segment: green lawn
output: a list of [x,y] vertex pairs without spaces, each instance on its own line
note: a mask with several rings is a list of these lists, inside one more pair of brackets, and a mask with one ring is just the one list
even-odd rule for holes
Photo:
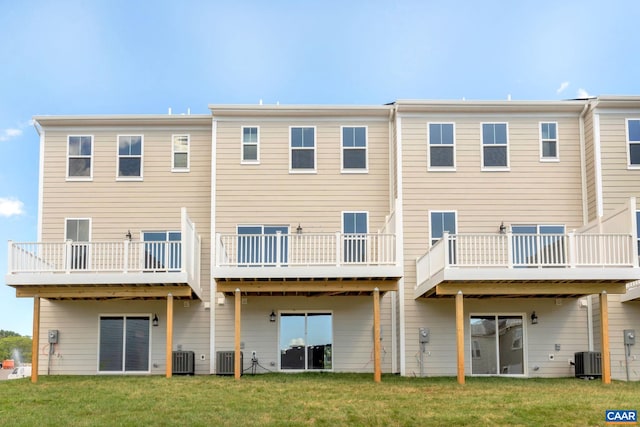
[[547,426],[573,426],[604,425],[605,409],[640,409],[640,382],[603,384],[599,380],[589,381],[571,378],[553,379],[467,378],[467,385],[459,386],[454,378],[407,378],[384,375],[382,384],[373,383],[372,375],[319,374],[269,374],[243,377],[238,382],[231,377],[204,376],[171,378],[143,376],[40,376],[38,384],[33,384],[27,379],[0,382],[0,424],[32,426],[153,425],[209,426],[222,425],[244,426],[287,425],[412,426],[416,425],[471,426],[510,425]]

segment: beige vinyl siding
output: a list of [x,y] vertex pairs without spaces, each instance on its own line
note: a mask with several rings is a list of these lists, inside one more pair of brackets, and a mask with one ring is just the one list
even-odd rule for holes
[[[434,119],[427,117],[402,117],[404,208],[404,266],[407,374],[417,367],[414,355],[419,353],[417,333],[419,327],[428,327],[434,320],[448,326],[447,339],[443,344],[448,350],[448,358],[455,350],[455,315],[452,301],[440,300],[433,302],[415,301],[412,293],[416,284],[415,260],[427,251],[430,237],[429,211],[457,211],[458,233],[497,233],[501,221],[507,226],[514,224],[544,224],[565,225],[568,231],[582,224],[582,193],[581,188],[579,122],[578,117],[556,117],[552,116],[514,117],[497,115],[493,117],[441,117]],[[456,172],[427,171],[427,122],[455,122],[456,136]],[[508,145],[510,172],[481,171],[481,122],[508,122]],[[540,121],[556,121],[558,124],[560,163],[539,162],[539,125]],[[452,307],[446,315],[439,307],[435,312],[435,319],[428,307],[434,307],[439,304]],[[497,303],[495,311],[511,311]]]
[[[389,199],[388,121],[339,122],[289,121],[284,119],[280,121],[217,122],[217,147],[216,232],[235,233],[237,224],[257,224],[301,226],[305,233],[341,231],[342,211],[369,211],[369,232],[374,232],[383,227],[385,218],[390,212]],[[316,174],[289,173],[289,126],[316,126],[316,136],[315,140],[317,163]],[[340,126],[361,126],[367,126],[368,173],[341,174],[341,135]],[[260,165],[240,165],[240,132],[241,126],[260,126]]]
[[584,120],[585,146],[585,166],[587,193],[588,221],[596,219],[598,214],[597,205],[596,169],[595,156],[595,144],[593,123],[594,121],[592,113],[585,115]]
[[[609,328],[609,343],[611,362],[611,374],[613,379],[618,380],[626,380],[625,355],[626,347],[624,344],[624,338],[623,331],[626,329],[633,329],[636,331],[636,338],[640,331],[640,301],[620,302],[620,295],[608,295],[608,302]],[[631,354],[628,358],[629,366],[629,377],[631,381],[636,381],[640,380],[640,349],[637,337],[636,344],[630,347]],[[600,327],[597,332],[600,333]]]
[[[49,366],[51,375],[95,375],[98,371],[99,343],[99,315],[149,315],[152,320],[155,312],[159,318],[159,326],[155,327],[151,326],[151,334],[150,373],[155,374],[164,374],[166,369],[165,359],[166,351],[166,301],[53,301],[41,300],[41,314],[39,363],[39,374],[46,374]],[[200,301],[190,301],[187,308],[182,300],[174,302],[174,335],[173,339],[174,349],[180,346],[186,351],[194,351],[196,355],[195,362],[196,374],[209,374],[209,330],[208,326],[209,312]],[[59,329],[59,342],[55,347],[49,363],[47,335],[49,329]],[[205,355],[204,362],[200,357],[201,353]]]
[[626,118],[635,118],[640,117],[640,111],[635,114],[600,114],[600,121],[602,160],[603,199],[605,212],[615,209],[627,202],[629,197],[635,197],[640,198],[640,170],[627,168],[628,156],[628,147],[626,133]]
[[[333,372],[373,372],[373,296],[327,297],[269,297],[249,295],[243,298],[241,328],[244,360],[243,369],[251,368],[251,352],[255,351],[260,364],[267,369],[277,371],[279,364],[279,320],[272,324],[268,318],[272,310],[276,312],[291,312],[320,311],[333,313],[332,321],[333,325]],[[234,351],[234,296],[226,296],[224,305],[216,305],[216,351]],[[391,373],[391,359],[390,298],[386,294],[381,300],[381,324],[386,325],[382,329],[381,366],[384,373]],[[264,373],[263,369],[258,369],[257,373]]]

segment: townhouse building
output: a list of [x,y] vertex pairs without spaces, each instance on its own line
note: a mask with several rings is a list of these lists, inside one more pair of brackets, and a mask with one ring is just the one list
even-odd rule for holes
[[640,168],[640,97],[601,97],[567,101],[448,101],[402,100],[379,106],[210,105],[208,115],[44,116],[34,118],[41,138],[38,242],[10,242],[7,281],[19,297],[34,298],[35,378],[39,374],[227,374],[312,371],[371,372],[378,381],[382,372],[413,376],[440,376],[501,375],[521,377],[562,377],[577,374],[576,352],[596,358],[602,379],[639,380],[637,348],[629,336],[640,328],[637,203]]

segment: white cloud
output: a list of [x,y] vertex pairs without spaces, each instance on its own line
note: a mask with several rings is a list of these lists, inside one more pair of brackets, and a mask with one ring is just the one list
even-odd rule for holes
[[567,89],[567,88],[570,84],[571,83],[567,81],[563,81],[560,86],[557,90],[557,94],[559,94],[563,92],[563,91]]
[[577,98],[581,99],[585,98],[589,98],[591,96],[585,89],[581,88],[579,88],[577,92]]
[[1,131],[0,132],[0,141],[7,141],[12,138],[20,136],[24,132],[20,129],[16,128],[9,128]]
[[7,217],[22,215],[24,212],[24,204],[19,200],[12,198],[0,198],[0,216]]

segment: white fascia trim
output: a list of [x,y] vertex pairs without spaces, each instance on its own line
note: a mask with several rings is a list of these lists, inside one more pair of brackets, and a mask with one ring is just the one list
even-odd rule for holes
[[[395,210],[397,220],[396,239],[398,249],[397,254],[398,257],[397,262],[404,270],[404,253],[403,224],[403,197],[402,136],[402,118],[396,113],[396,163],[397,185],[397,202]],[[400,375],[405,377],[406,373],[406,340],[405,333],[406,325],[405,306],[404,277],[398,281],[399,314],[399,325],[400,335],[399,339],[400,353]]]
[[42,241],[43,218],[43,199],[44,177],[44,161],[45,139],[45,130],[41,128],[39,130],[39,123],[36,121],[34,121],[34,126],[39,134],[40,136],[39,170],[39,178],[38,201],[37,229],[37,241],[40,242]]
[[[211,187],[210,236],[211,236],[210,243],[210,266],[215,267],[216,251],[217,244],[216,239],[216,187],[217,169],[216,165],[217,155],[217,119],[212,116],[211,133],[212,131],[211,152]],[[215,297],[217,289],[213,275],[210,274],[208,279],[210,284],[210,293],[209,297],[210,307],[210,355],[209,359],[210,363],[210,372],[212,375],[215,371],[216,356],[215,349],[215,320],[216,310]]]
[[595,176],[595,181],[597,216],[598,218],[603,216],[602,171],[601,139],[600,134],[600,125],[599,114],[594,112],[593,117],[594,148]]

